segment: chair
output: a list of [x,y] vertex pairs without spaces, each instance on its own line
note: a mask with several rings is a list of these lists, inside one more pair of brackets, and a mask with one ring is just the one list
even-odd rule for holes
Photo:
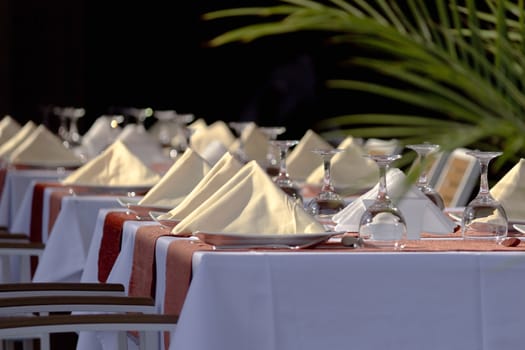
[[5,298],[38,296],[42,297],[51,296],[125,296],[125,289],[122,284],[112,283],[77,283],[51,282],[41,283],[29,282],[27,283],[8,283],[0,284],[0,299]]
[[50,350],[49,334],[85,331],[119,331],[118,344],[118,350],[127,349],[127,331],[139,331],[139,349],[144,350],[160,349],[160,332],[173,331],[178,321],[178,316],[170,315],[116,313],[114,314],[94,314],[72,315],[54,315],[34,317],[0,317],[0,337],[3,346],[4,341],[12,339],[40,339],[41,350]]
[[[153,298],[147,297],[137,297],[106,295],[54,295],[50,296],[32,296],[0,298],[0,329],[3,318],[26,320],[28,322],[21,322],[7,333],[0,331],[1,349],[14,349],[16,344],[21,343],[23,349],[34,349],[33,339],[40,339],[40,350],[49,349],[50,343],[49,337],[51,333],[65,333],[101,330],[107,331],[112,330],[120,331],[124,322],[131,323],[135,322],[152,323],[149,319],[139,318],[143,321],[134,320],[133,316],[139,317],[143,315],[155,315],[156,311]],[[106,322],[108,318],[113,319],[108,314],[118,314],[122,321],[114,322],[115,326],[105,324],[96,326],[95,319],[90,319],[90,327],[82,326],[72,328],[71,325],[78,323],[77,318],[69,319],[62,324],[49,328],[42,327],[50,324],[37,319],[58,315],[58,314],[73,316],[87,315],[100,316],[99,320]],[[158,345],[159,339],[149,339],[149,336],[139,334],[139,341],[144,341],[149,346]],[[152,330],[151,325],[144,324],[137,328],[125,328],[129,330]],[[119,342],[123,345],[125,336],[119,334]],[[169,319],[170,324],[176,323],[176,319]],[[40,326],[30,330],[25,329],[35,326]],[[158,331],[163,331],[167,328],[163,328]],[[23,327],[23,332],[18,328]]]
[[436,191],[440,193],[444,201],[446,207],[456,207],[466,205],[478,180],[479,176],[474,176],[479,170],[479,165],[477,159],[465,153],[469,150],[462,148],[458,148],[448,155],[434,187]]

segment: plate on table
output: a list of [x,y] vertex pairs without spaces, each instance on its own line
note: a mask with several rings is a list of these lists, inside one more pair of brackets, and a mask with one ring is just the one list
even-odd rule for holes
[[204,242],[220,249],[239,249],[262,248],[271,248],[275,249],[284,248],[292,249],[305,248],[324,242],[333,236],[341,232],[333,232],[294,234],[262,234],[250,233],[250,234],[207,232],[198,231],[193,234]]
[[142,218],[151,218],[150,213],[152,211],[162,213],[166,213],[173,208],[165,206],[161,206],[143,205],[139,204],[141,198],[135,197],[118,197],[117,200],[119,204],[133,212],[138,216]]
[[83,192],[95,194],[120,195],[129,197],[133,197],[139,195],[145,194],[152,186],[138,186],[140,185],[132,186],[106,185],[74,184],[69,184],[65,186],[70,186],[75,193],[79,193]]

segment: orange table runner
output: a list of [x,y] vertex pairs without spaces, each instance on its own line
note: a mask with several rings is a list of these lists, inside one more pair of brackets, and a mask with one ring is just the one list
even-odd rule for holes
[[163,236],[170,235],[169,230],[161,225],[149,225],[139,227],[135,235],[132,270],[129,285],[129,295],[134,296],[138,296],[155,297],[156,270],[155,265],[155,248],[158,238]]
[[132,213],[124,211],[111,211],[106,214],[103,226],[103,230],[98,259],[98,278],[100,282],[105,283],[116,259],[120,251],[123,225],[126,220],[137,220],[136,215]]

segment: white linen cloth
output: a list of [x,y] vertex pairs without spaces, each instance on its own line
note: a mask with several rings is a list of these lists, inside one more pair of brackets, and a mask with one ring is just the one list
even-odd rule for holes
[[310,128],[309,128],[294,148],[287,157],[287,169],[291,178],[297,181],[305,181],[310,174],[322,164],[322,158],[318,155],[312,152],[315,149],[332,149],[335,148]]
[[84,185],[125,186],[153,186],[160,180],[160,176],[154,172],[133,153],[128,148],[122,141],[117,140],[101,154],[89,161],[81,167],[70,174],[61,182],[64,184]]
[[200,156],[189,147],[182,155],[170,168],[162,177],[158,183],[151,188],[148,192],[139,202],[140,205],[147,205],[164,206],[174,208],[187,196],[212,167]]
[[[396,168],[392,168],[388,172],[386,177],[387,189],[389,196],[401,212],[407,223],[407,231],[408,239],[419,239],[421,232],[440,234],[452,233],[455,227],[455,223],[421,192],[415,185],[411,185],[406,189],[407,183],[406,177],[402,171]],[[376,186],[351,203],[341,211],[333,216],[333,221],[336,223],[335,230],[339,231],[358,232],[360,219],[366,208],[367,204],[371,204],[377,195],[379,185]]]
[[505,210],[509,220],[515,220],[519,221],[525,219],[525,208],[523,204],[525,200],[525,159],[521,158],[491,189],[490,192],[494,198],[501,203]]
[[229,153],[226,153],[212,168],[180,203],[166,214],[159,216],[163,219],[180,219],[185,217],[195,210],[214,193],[240,171],[243,166],[238,160]]
[[39,125],[15,148],[9,156],[8,161],[12,164],[18,164],[56,167],[65,166],[80,166],[82,162],[81,158],[77,156],[74,152],[63,145],[62,141],[47,128],[43,125]]
[[21,129],[21,125],[13,118],[9,115],[5,115],[0,121],[0,145],[1,145],[7,141],[13,136]]
[[[364,157],[365,152],[354,137],[346,137],[336,148],[346,150],[333,156],[331,163],[331,178],[334,186],[340,194],[353,194],[372,187],[378,182],[379,171],[375,162],[368,158]],[[324,169],[321,161],[317,167],[306,179],[307,184],[318,185],[322,183],[324,176]]]
[[[96,224],[96,219],[100,208],[112,208],[123,209],[118,205],[117,197],[111,196],[67,196],[62,199],[62,206],[48,238],[44,252],[40,259],[33,278],[33,282],[79,282],[83,271]],[[43,213],[44,216],[50,213]]]
[[[525,254],[521,252],[473,252],[387,253],[317,252],[297,251],[292,253],[251,251],[247,252],[198,252],[194,254],[192,280],[178,323],[170,344],[172,350],[245,349],[256,350],[317,350],[321,349],[340,350],[356,349],[363,350],[392,349],[414,350],[429,349],[463,350],[468,349],[519,349],[525,341],[525,300],[522,296],[525,280],[518,277],[525,274]],[[502,302],[502,294],[513,301],[511,307]]]
[[268,140],[268,136],[262,132],[257,124],[253,122],[249,122],[243,130],[240,136],[230,147],[230,151],[235,154],[238,151],[242,144],[244,156],[247,161],[254,160],[263,165],[266,160],[267,152],[269,145]]
[[172,233],[192,233],[199,231],[233,233],[287,234],[302,233],[316,233],[325,232],[325,228],[306,212],[301,204],[294,200],[283,191],[272,181],[264,170],[254,161],[250,161],[234,176],[191,213],[184,218],[173,228]]

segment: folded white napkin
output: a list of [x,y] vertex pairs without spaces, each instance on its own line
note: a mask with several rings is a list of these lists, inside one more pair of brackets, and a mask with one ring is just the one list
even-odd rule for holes
[[525,200],[525,159],[522,158],[491,188],[490,192],[494,198],[500,202],[504,208],[509,219],[512,220],[525,220],[525,208],[524,204]]
[[225,122],[221,121],[216,121],[210,125],[205,128],[201,128],[195,129],[195,132],[191,135],[190,140],[190,146],[196,151],[203,156],[205,150],[212,141],[217,141],[221,143],[227,149],[234,143],[235,137]]
[[[387,189],[389,196],[401,212],[404,217],[407,224],[407,233],[409,239],[418,239],[421,232],[437,234],[444,234],[453,232],[455,225],[453,221],[446,215],[432,202],[414,185],[407,184],[407,180],[405,174],[397,168],[389,169],[386,177]],[[377,195],[378,189],[378,184],[376,186],[351,203],[341,211],[333,216],[333,221],[336,223],[335,230],[339,231],[358,232],[360,219],[367,206],[373,202]]]
[[386,140],[374,138],[371,138],[366,140],[363,147],[366,154],[396,154],[399,147],[399,140],[395,139]]
[[227,182],[236,174],[239,172],[243,165],[234,157],[228,152],[223,155],[223,156],[180,203],[173,209],[160,217],[166,219],[180,219],[185,217],[195,210],[216,191]]
[[267,151],[269,146],[268,141],[267,135],[263,133],[255,123],[251,123],[242,131],[241,137],[243,144],[244,148],[244,152],[248,160],[254,160],[263,165],[266,160]]
[[82,136],[82,146],[85,148],[88,159],[97,155],[116,140],[122,129],[122,128],[114,123],[114,117],[103,115],[96,119],[87,132]]
[[4,143],[0,145],[0,158],[7,160],[12,152],[38,127],[33,121],[28,121],[19,131],[8,140]]
[[151,205],[171,207],[176,207],[193,189],[206,174],[210,170],[210,166],[206,161],[190,148],[188,148],[176,162],[172,165],[155,186],[151,188],[148,192],[138,203],[142,205]]
[[195,130],[204,129],[207,127],[207,124],[205,120],[201,118],[198,118],[188,125],[188,128],[191,129]]
[[121,186],[142,186],[146,187],[155,185],[160,180],[160,176],[154,172],[136,156],[134,155],[122,141],[117,140],[101,154],[89,161],[66,177],[62,182],[65,184],[86,185]]
[[287,169],[291,178],[298,181],[305,181],[312,172],[322,164],[322,158],[311,151],[315,149],[333,149],[333,146],[331,145],[311,129],[308,129],[299,142],[290,153],[287,157]]
[[211,166],[215,165],[221,158],[225,154],[228,152],[227,147],[221,142],[217,140],[213,140],[207,144],[205,148],[200,152],[198,152],[202,158],[206,160]]
[[16,164],[34,165],[45,166],[81,166],[82,160],[73,151],[65,147],[61,140],[54,134],[50,132],[48,128],[43,125],[39,125],[23,142],[19,144],[15,150],[9,155],[9,163]]
[[197,231],[231,233],[289,234],[302,233],[318,233],[325,232],[325,228],[312,217],[306,213],[302,205],[293,200],[273,182],[264,170],[254,161],[250,161],[241,170],[197,208],[174,227],[171,233],[193,233]]
[[145,164],[149,166],[153,164],[168,161],[168,157],[164,155],[161,145],[153,136],[143,130],[142,128],[135,124],[127,124],[117,138],[124,143],[132,153],[133,153]]
[[0,121],[0,145],[4,143],[17,133],[21,128],[21,125],[14,119],[10,116],[9,115],[5,115]]
[[[364,156],[364,151],[355,139],[351,137],[348,137],[340,143],[337,148],[346,150],[336,154],[331,161],[331,173],[332,183],[341,194],[350,194],[359,192],[370,188],[377,184],[379,172],[376,163],[372,160]],[[321,184],[324,176],[324,169],[321,162],[317,167],[308,177],[306,182],[310,184]]]

